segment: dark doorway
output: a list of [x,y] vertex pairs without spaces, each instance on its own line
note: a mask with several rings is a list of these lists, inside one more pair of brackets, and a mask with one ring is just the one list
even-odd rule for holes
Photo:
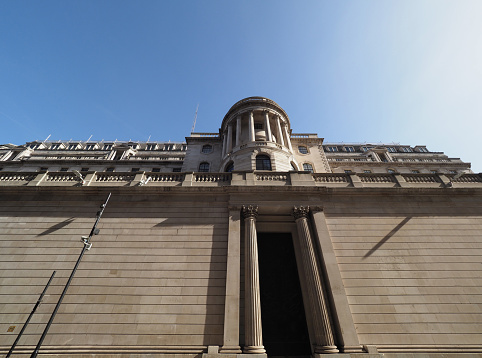
[[260,280],[261,307],[263,342],[269,357],[291,356],[306,357],[311,356],[311,350],[300,284],[291,234],[287,233],[258,233],[259,268]]

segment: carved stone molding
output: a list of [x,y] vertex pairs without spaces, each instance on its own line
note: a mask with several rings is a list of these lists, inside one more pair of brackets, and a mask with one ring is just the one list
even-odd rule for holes
[[295,220],[302,218],[307,218],[310,210],[310,208],[309,206],[303,207],[305,206],[298,206],[300,207],[294,206],[293,208],[292,215],[294,216]]
[[246,205],[248,206],[243,205],[242,208],[242,212],[243,218],[251,218],[256,219],[258,215],[258,206],[256,205]]

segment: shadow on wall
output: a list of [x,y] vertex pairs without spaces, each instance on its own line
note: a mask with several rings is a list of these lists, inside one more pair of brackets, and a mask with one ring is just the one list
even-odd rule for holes
[[52,226],[48,229],[41,233],[37,235],[37,237],[42,236],[48,235],[52,233],[65,227],[74,221],[74,217],[69,218],[59,223]]
[[409,216],[404,219],[381,240],[368,252],[364,255],[363,259],[365,259],[369,257],[377,250],[387,241],[405,225],[412,217],[413,216]]

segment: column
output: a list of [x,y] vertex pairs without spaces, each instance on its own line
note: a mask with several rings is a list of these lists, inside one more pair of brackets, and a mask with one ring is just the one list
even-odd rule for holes
[[220,350],[220,353],[242,353],[239,343],[239,315],[240,293],[240,215],[240,207],[233,206],[229,208],[229,224],[227,250],[226,290],[225,301],[224,332],[223,345]]
[[264,112],[265,116],[265,127],[266,141],[272,141],[272,135],[269,120],[269,115],[268,111],[266,111]]
[[224,157],[227,152],[227,136],[225,131],[223,134],[223,144],[222,153],[222,157]]
[[254,120],[254,115],[252,111],[250,112],[249,113],[249,142],[254,142],[255,140]]
[[315,339],[314,346],[315,353],[337,353],[338,350],[335,344],[330,316],[327,305],[327,301],[323,289],[323,284],[308,224],[308,219],[309,207],[293,207],[293,215],[295,219],[299,236],[303,268],[306,279],[310,309],[313,322]]
[[239,115],[237,116],[236,125],[236,144],[234,145],[239,146],[241,143],[241,115]]
[[284,131],[286,136],[286,140],[288,147],[289,148],[292,153],[293,151],[291,143],[290,136],[288,129],[288,125],[285,125],[284,127]]
[[281,145],[285,146],[284,142],[283,135],[281,127],[280,118],[278,115],[276,118],[276,122],[278,137]]
[[331,293],[333,297],[332,317],[334,322],[338,327],[337,343],[339,348],[341,346],[343,353],[362,353],[363,350],[359,342],[344,286],[339,267],[326,221],[325,215],[322,207],[312,207],[314,236],[313,238],[316,242],[322,253],[325,272],[327,278],[326,287]]
[[245,220],[245,342],[244,353],[250,353],[263,354],[266,352],[263,345],[262,340],[261,310],[260,305],[259,274],[257,245],[256,220],[258,213],[258,206],[249,205],[242,207],[242,213]]
[[227,139],[227,147],[226,154],[231,152],[232,150],[232,126],[231,122],[228,126]]

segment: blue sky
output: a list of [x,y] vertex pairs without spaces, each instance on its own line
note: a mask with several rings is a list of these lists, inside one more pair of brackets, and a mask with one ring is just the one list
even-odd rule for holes
[[289,115],[294,132],[315,132],[327,142],[393,142],[413,145],[426,144],[430,150],[446,152],[450,156],[472,162],[473,171],[482,172],[480,132],[482,125],[482,1],[407,0],[399,1],[281,1],[108,1],[32,1],[0,1],[0,143],[22,144],[34,139],[67,140],[103,140],[183,140],[190,132],[197,104],[199,108],[196,131],[217,132],[224,114],[237,101],[248,96],[265,96],[278,102]]

